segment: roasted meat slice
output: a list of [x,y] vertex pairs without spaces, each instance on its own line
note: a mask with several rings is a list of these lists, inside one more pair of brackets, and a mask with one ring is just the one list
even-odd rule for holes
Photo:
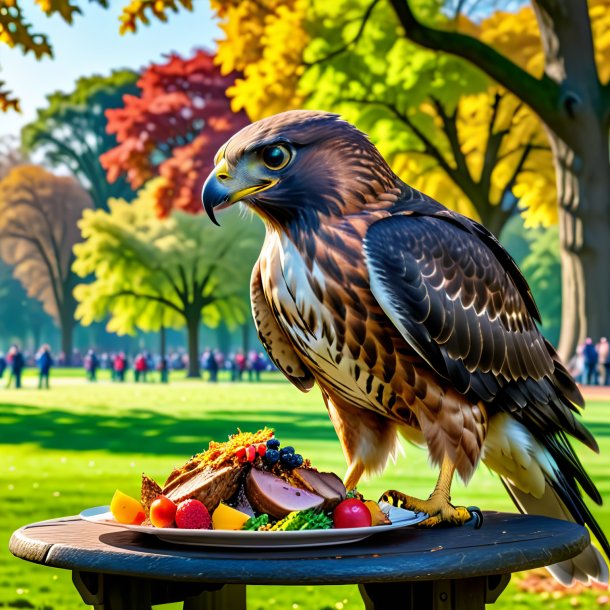
[[161,493],[176,503],[192,497],[202,502],[211,514],[221,501],[232,496],[237,490],[244,474],[245,464],[235,464],[216,469],[208,467],[198,468],[182,472],[177,476],[170,476]]

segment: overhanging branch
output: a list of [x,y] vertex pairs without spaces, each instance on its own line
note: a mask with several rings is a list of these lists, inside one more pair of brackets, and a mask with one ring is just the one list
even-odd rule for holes
[[424,25],[417,19],[412,11],[408,0],[389,0],[404,30],[406,37],[413,42],[431,50],[442,51],[469,61],[530,106],[551,128],[555,129],[560,119],[560,87],[545,74],[540,80],[534,77],[503,55],[474,37],[457,32],[439,30]]
[[379,0],[373,0],[365,12],[362,18],[361,24],[357,33],[352,40],[349,41],[340,47],[329,53],[323,57],[311,62],[304,62],[304,67],[310,67],[327,61],[335,57],[348,50],[352,45],[356,44],[363,34],[369,19],[375,6],[378,4]]

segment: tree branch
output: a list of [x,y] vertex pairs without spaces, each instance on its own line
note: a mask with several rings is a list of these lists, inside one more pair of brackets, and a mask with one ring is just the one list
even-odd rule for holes
[[159,295],[140,293],[133,290],[122,290],[107,296],[112,299],[124,296],[130,296],[160,303],[172,309],[181,315],[185,317],[185,312],[172,302],[165,298]]
[[309,67],[323,63],[335,57],[348,50],[353,45],[357,43],[362,36],[366,27],[366,25],[376,5],[378,4],[379,0],[373,0],[365,12],[362,18],[361,24],[357,33],[353,39],[321,58],[312,62],[304,62],[304,67]]
[[561,92],[559,86],[545,74],[541,79],[537,79],[496,50],[475,38],[458,32],[446,31],[431,28],[423,24],[417,19],[412,11],[408,0],[389,0],[404,30],[406,37],[413,42],[431,50],[440,51],[468,60],[497,82],[528,104],[552,129],[558,128],[558,134],[563,131],[560,124]]

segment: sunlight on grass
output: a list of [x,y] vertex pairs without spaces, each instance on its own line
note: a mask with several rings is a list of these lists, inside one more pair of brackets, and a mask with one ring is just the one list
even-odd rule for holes
[[[289,384],[272,380],[258,384],[176,382],[167,386],[100,383],[94,386],[68,379],[47,393],[32,389],[1,391],[0,396],[0,487],[4,521],[0,536],[0,606],[20,605],[65,610],[83,607],[67,571],[50,569],[14,559],[6,549],[11,532],[26,523],[80,512],[84,508],[108,503],[116,487],[137,497],[142,471],[163,482],[173,468],[206,447],[210,440],[223,440],[240,426],[243,430],[272,426],[280,439],[293,445],[320,469],[344,473],[345,463],[318,391],[303,395]],[[261,587],[249,587],[249,610],[268,610],[270,605],[278,609],[327,610],[361,610],[363,606],[356,587]],[[406,445],[405,455],[390,463],[383,476],[363,483],[359,489],[369,497],[375,497],[392,486],[416,495],[428,496],[436,479],[424,451]],[[584,450],[579,454],[605,498],[610,497],[610,404],[602,401],[589,401],[586,420],[600,442],[601,455]],[[517,576],[495,606],[498,610],[564,609],[576,607],[598,608],[599,591],[573,596],[554,597],[520,592],[516,586]],[[487,510],[515,510],[496,476],[482,466],[468,487],[456,481],[453,496],[455,502],[478,505]],[[606,531],[610,525],[610,511],[608,505],[593,511]]]

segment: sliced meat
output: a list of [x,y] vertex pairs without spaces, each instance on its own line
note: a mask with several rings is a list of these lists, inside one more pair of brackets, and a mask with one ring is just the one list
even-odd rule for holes
[[164,487],[162,493],[177,504],[183,500],[193,498],[202,502],[211,514],[221,501],[232,496],[237,490],[242,479],[246,464],[235,466],[227,466],[218,470],[206,468],[183,473],[179,476],[170,478]]
[[315,469],[299,468],[292,471],[291,477],[298,485],[322,497],[324,501],[323,510],[331,510],[342,500],[346,498],[346,489],[342,481],[336,474],[328,472],[319,472]]
[[261,513],[266,513],[275,518],[280,519],[286,516],[291,512],[313,508],[322,507],[324,499],[320,496],[309,491],[292,486],[282,479],[270,473],[252,468],[246,479],[245,489],[248,499],[255,510]]

